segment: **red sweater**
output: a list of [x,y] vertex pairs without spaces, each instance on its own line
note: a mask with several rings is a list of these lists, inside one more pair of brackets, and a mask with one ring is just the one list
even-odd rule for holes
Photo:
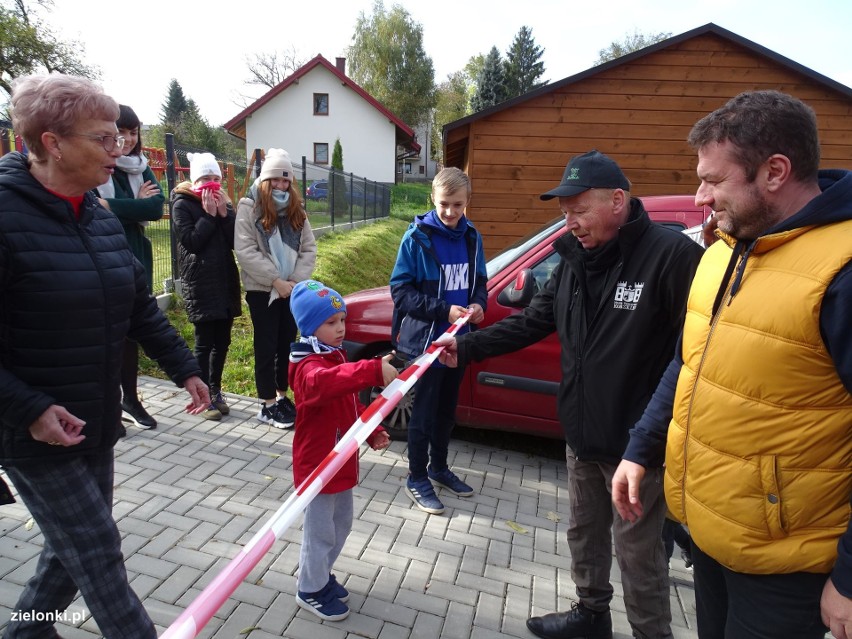
[[[365,408],[358,398],[357,393],[366,388],[383,385],[381,359],[371,359],[348,363],[342,349],[320,354],[313,353],[296,362],[289,363],[289,377],[298,409],[293,444],[293,465],[294,485],[299,486],[324,459]],[[358,456],[353,454],[323,489],[321,493],[336,493],[353,488],[358,481]],[[385,430],[380,425],[368,438],[368,444],[376,434]]]

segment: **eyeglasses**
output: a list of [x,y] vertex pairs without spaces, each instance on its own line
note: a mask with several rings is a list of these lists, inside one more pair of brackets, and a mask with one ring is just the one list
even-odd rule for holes
[[123,149],[126,138],[120,135],[105,135],[103,136],[91,134],[77,133],[71,133],[68,135],[83,137],[100,142],[105,151],[112,152],[116,146],[119,150]]

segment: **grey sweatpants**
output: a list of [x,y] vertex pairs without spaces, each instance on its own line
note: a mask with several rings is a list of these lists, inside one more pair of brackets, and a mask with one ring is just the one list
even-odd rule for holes
[[328,582],[332,568],[344,545],[352,528],[353,514],[353,494],[352,489],[332,494],[318,494],[305,509],[302,545],[300,555],[300,565],[297,586],[299,591],[307,593],[319,592]]
[[612,479],[616,466],[600,462],[588,462],[577,460],[566,446],[569,489],[568,543],[570,548],[572,578],[576,585],[578,598],[588,609],[600,611],[608,609],[613,593],[610,576],[614,540],[616,558],[620,567],[627,617],[635,635],[641,639],[670,639],[672,635],[667,560],[661,535],[666,509],[662,482],[663,472],[662,468],[648,468],[639,488],[644,514],[634,524],[620,518],[611,501]]

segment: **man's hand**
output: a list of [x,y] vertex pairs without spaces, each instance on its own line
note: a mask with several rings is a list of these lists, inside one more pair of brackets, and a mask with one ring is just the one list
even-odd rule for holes
[[468,309],[465,307],[457,305],[451,305],[450,310],[448,316],[448,320],[450,323],[454,323],[468,312]]
[[837,639],[852,639],[852,600],[838,592],[831,579],[828,578],[823,590],[820,604],[822,620],[825,625],[830,628],[832,635]]
[[636,521],[643,515],[643,508],[639,496],[639,488],[646,469],[642,465],[626,460],[622,460],[615,472],[612,479],[612,500],[615,507],[623,519],[632,522]]
[[81,434],[85,422],[72,414],[63,407],[58,405],[51,405],[40,417],[29,426],[30,435],[36,440],[53,445],[70,446],[78,444],[84,440],[85,436]]
[[211,400],[208,387],[197,375],[184,380],[184,387],[190,395],[191,401],[185,405],[185,411],[191,414],[198,414],[209,408]]
[[471,312],[471,316],[468,320],[470,324],[477,324],[481,323],[484,319],[484,312],[481,306],[477,303],[473,303],[468,306],[468,310]]
[[392,382],[398,375],[398,371],[391,363],[391,362],[395,356],[395,352],[393,351],[384,356],[382,359],[382,367],[383,385],[386,386]]
[[444,348],[438,356],[438,360],[443,364],[449,367],[454,368],[458,366],[458,353],[457,342],[454,337],[442,335],[439,339],[432,343],[436,346],[443,346]]

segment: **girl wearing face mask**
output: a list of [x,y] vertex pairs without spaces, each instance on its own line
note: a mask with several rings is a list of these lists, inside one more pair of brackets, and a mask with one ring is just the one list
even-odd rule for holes
[[[119,117],[116,123],[119,135],[125,138],[122,156],[118,157],[112,177],[97,189],[101,204],[113,212],[121,222],[132,252],[145,268],[149,292],[152,291],[153,256],[151,241],[145,236],[144,226],[163,217],[165,199],[154,174],[148,166],[147,158],[142,154],[141,123],[133,109],[125,105],[119,105]],[[126,339],[121,371],[122,403],[122,417],[145,429],[156,428],[157,422],[145,409],[139,399],[137,389],[138,361],[138,345],[134,340]]]
[[242,311],[238,270],[233,255],[235,212],[229,197],[221,184],[222,176],[219,164],[211,153],[187,153],[190,164],[190,180],[177,185],[171,195],[173,223],[178,241],[178,258],[182,295],[186,305],[187,317],[194,324],[195,342],[194,353],[199,363],[203,381],[209,385],[211,402],[202,415],[205,419],[218,420],[231,411],[222,393],[222,379],[225,362],[231,341],[231,334],[234,318],[240,316]]
[[289,298],[294,286],[300,281],[311,278],[316,262],[316,242],[303,207],[289,155],[283,149],[268,149],[259,176],[238,204],[235,230],[234,245],[254,331],[255,382],[261,403],[256,419],[277,428],[293,428],[297,409],[287,396],[289,349],[297,334],[296,324],[291,311]]

